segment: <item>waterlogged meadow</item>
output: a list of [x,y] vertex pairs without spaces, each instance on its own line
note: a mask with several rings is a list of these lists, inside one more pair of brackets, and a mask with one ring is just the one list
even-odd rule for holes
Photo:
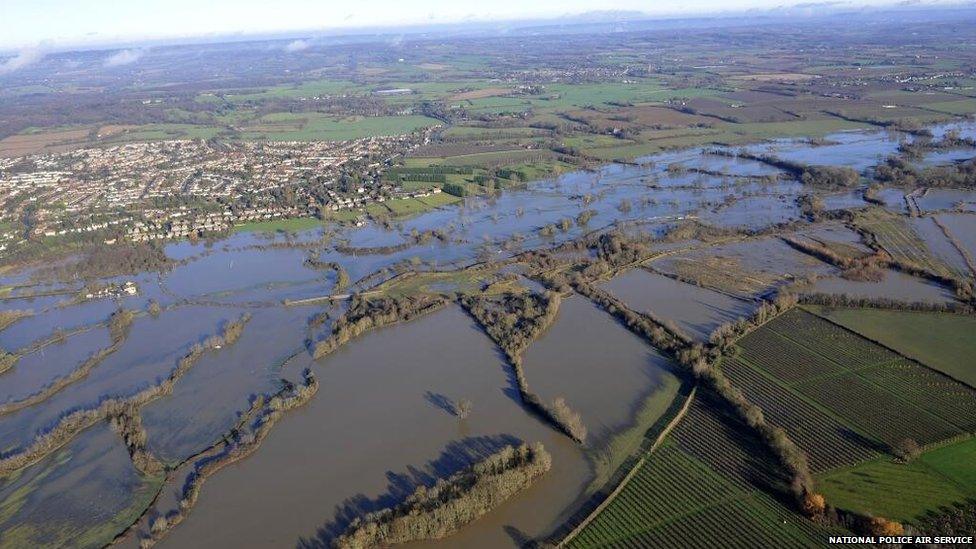
[[[132,548],[149,537],[169,547],[329,545],[365,514],[400,504],[420,486],[430,486],[511,445],[543,443],[552,467],[527,487],[451,537],[418,545],[500,547],[546,538],[565,525],[641,445],[645,432],[671,418],[684,395],[679,388],[686,379],[661,339],[653,347],[619,311],[555,279],[580,273],[636,315],[662,323],[679,341],[706,343],[718,327],[753,315],[763,298],[785,290],[832,298],[915,301],[945,308],[961,299],[948,278],[972,276],[976,193],[962,189],[935,189],[906,200],[909,189],[887,186],[867,197],[866,179],[880,159],[898,152],[901,136],[887,132],[846,132],[827,136],[823,143],[785,139],[739,148],[684,149],[532,182],[497,193],[471,196],[414,215],[370,220],[364,225],[313,222],[295,230],[244,229],[213,241],[168,243],[166,269],[100,280],[51,280],[36,268],[2,274],[0,352],[0,463],[11,464],[0,479],[0,547],[59,545],[100,546],[115,539]],[[726,478],[694,450],[687,428],[646,471],[689,471],[710,489],[709,514],[716,495],[735,494],[739,512],[761,522],[780,518],[781,506]],[[554,304],[554,315],[533,313],[538,323],[515,357],[509,356],[475,314],[461,306],[471,296],[490,296],[502,303]],[[865,180],[839,192],[806,186],[763,155],[795,163],[853,167]],[[762,385],[752,365],[731,366],[730,373],[787,425],[803,424],[782,399],[785,388]],[[848,453],[841,460],[814,453],[817,471],[878,454],[845,440],[847,426],[823,426]],[[796,390],[806,398],[849,414],[828,397],[845,386],[825,382]],[[915,240],[924,244],[915,260],[937,274],[927,277],[898,261]],[[916,429],[924,441],[952,433],[935,410],[932,422]],[[96,286],[132,281],[137,293],[98,294]],[[617,240],[599,238],[614,233],[647,245],[636,251]],[[948,165],[961,155],[926,156],[922,163]],[[623,527],[614,514],[601,527],[601,537]],[[567,436],[567,418],[584,426],[586,436]],[[511,333],[527,329],[512,310]],[[822,209],[809,208],[811,192],[823,200]],[[374,316],[346,317],[360,305]],[[817,437],[804,431],[798,438],[803,444]],[[656,525],[670,541],[679,535]]]

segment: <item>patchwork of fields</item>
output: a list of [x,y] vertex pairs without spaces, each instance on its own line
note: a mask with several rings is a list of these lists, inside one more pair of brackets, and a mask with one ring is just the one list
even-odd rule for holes
[[831,320],[901,353],[940,371],[971,386],[976,386],[976,363],[973,359],[976,354],[976,319],[971,316],[953,315],[908,311],[894,311],[871,309],[820,309],[815,312]]
[[[976,440],[968,436],[976,430],[976,389],[811,312],[825,312],[819,308],[794,308],[739,340],[735,355],[724,359],[721,366],[729,381],[762,410],[767,422],[783,428],[806,455],[828,503],[840,510],[917,524],[976,497]],[[828,532],[789,509],[788,499],[778,500],[788,485],[781,464],[744,424],[708,391],[703,391],[662,446],[648,456],[617,496],[567,544],[571,547],[681,547],[704,542],[724,546],[752,546],[756,543],[786,547],[820,545]],[[908,460],[896,458],[907,439],[919,445],[919,456]],[[957,322],[964,327],[970,317],[933,314],[943,328]],[[850,309],[840,318],[874,317],[875,311]],[[714,535],[717,530],[725,537],[713,539],[689,536]],[[737,524],[732,533],[722,524]]]
[[[781,316],[741,341],[742,353],[740,358],[724,365],[733,378],[757,380],[763,379],[765,383],[755,383],[755,393],[761,400],[776,391],[789,390],[794,401],[815,407],[838,419],[853,431],[881,444],[892,446],[905,439],[911,439],[923,445],[935,443],[976,430],[976,391],[959,382],[899,355],[856,334],[801,309],[795,309]],[[766,411],[774,423],[786,425],[790,422],[772,409]],[[805,449],[814,456],[823,451],[812,439]],[[848,442],[857,438],[853,433],[845,437]],[[865,439],[860,445],[871,447]],[[825,456],[834,454],[833,450],[827,450]]]
[[769,451],[741,421],[707,393],[695,401],[665,445],[652,454],[616,498],[569,543],[568,547],[682,547],[697,546],[754,547],[758,544],[779,547],[809,547],[833,532],[795,514],[772,494],[782,494],[787,480],[775,474],[775,459]]

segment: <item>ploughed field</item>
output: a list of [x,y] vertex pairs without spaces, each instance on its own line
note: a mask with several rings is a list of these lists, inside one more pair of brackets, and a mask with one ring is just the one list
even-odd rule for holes
[[[683,363],[682,350],[720,348],[716,370],[802,451],[819,493],[839,512],[870,514],[919,526],[974,496],[971,434],[976,428],[972,319],[963,294],[973,213],[939,206],[936,195],[918,197],[920,217],[908,217],[902,188],[883,189],[897,200],[865,203],[861,184],[841,195],[805,185],[781,169],[728,148],[669,151],[628,164],[571,172],[492,195],[475,195],[357,227],[337,223],[252,226],[216,242],[179,242],[166,245],[167,268],[106,279],[65,279],[40,266],[2,274],[0,304],[0,547],[160,543],[167,547],[332,546],[367,521],[400,516],[397,506],[415,502],[509,448],[542,443],[552,465],[468,522],[417,544],[484,547],[515,546],[534,540],[574,546],[686,546],[693,544],[808,546],[849,527],[810,520],[795,508],[782,458],[731,403]],[[899,145],[893,134],[866,132],[828,136],[828,149],[796,139],[751,145],[746,152],[813,164],[829,161],[867,169]],[[765,312],[763,302],[779,294],[801,295],[801,302],[732,337],[722,330]],[[833,216],[810,218],[800,199],[811,192],[832,199]],[[889,257],[866,276],[848,262]],[[897,495],[907,486],[924,487],[924,496],[907,503]],[[112,290],[126,281],[135,284],[135,294]],[[918,447],[905,459],[906,440]]]

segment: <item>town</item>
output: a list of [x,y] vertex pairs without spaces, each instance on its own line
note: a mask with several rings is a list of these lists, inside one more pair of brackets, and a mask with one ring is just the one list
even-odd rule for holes
[[67,152],[0,159],[0,228],[0,251],[15,247],[34,238],[85,236],[111,245],[119,240],[142,241],[196,237],[228,230],[236,224],[289,217],[321,216],[334,211],[359,209],[392,198],[415,197],[423,191],[408,192],[380,177],[401,155],[429,143],[435,127],[408,134],[345,141],[225,143],[198,139],[132,143],[100,148],[84,148]]

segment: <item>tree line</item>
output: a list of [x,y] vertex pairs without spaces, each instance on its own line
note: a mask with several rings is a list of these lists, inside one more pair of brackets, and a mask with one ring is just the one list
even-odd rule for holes
[[447,537],[490,511],[517,493],[526,488],[551,468],[551,457],[540,442],[532,445],[507,446],[464,470],[438,482],[430,488],[422,485],[402,503],[375,512],[354,521],[345,532],[334,541],[334,547],[341,549],[364,549]]

